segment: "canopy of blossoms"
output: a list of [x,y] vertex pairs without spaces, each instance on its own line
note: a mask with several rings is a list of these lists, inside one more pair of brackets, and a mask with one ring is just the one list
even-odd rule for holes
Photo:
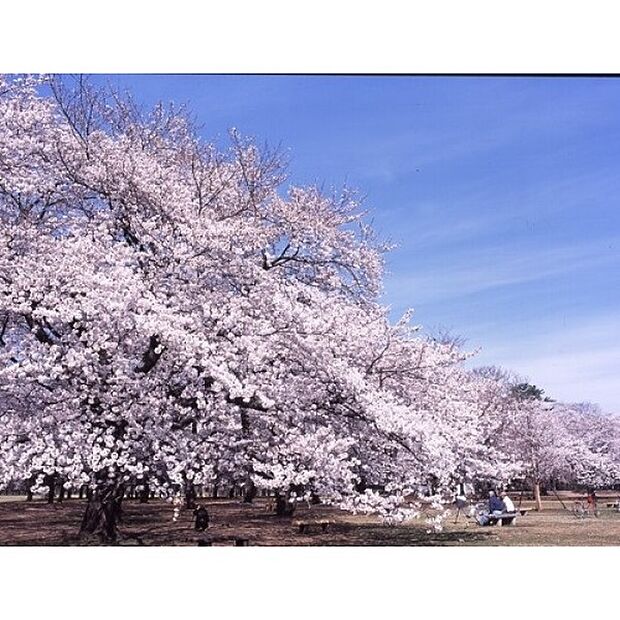
[[286,187],[278,155],[261,150],[232,131],[230,148],[224,153],[198,139],[184,116],[161,106],[144,116],[127,99],[100,96],[83,85],[71,92],[56,81],[10,78],[0,82],[0,484],[30,479],[36,488],[51,474],[71,485],[87,484],[105,499],[129,481],[142,480],[169,497],[191,484],[227,483],[262,487],[299,499],[313,496],[348,509],[375,511],[390,518],[415,514],[415,505],[404,501],[423,487],[439,494],[459,478],[481,476],[508,477],[514,456],[495,440],[506,417],[491,415],[494,380],[464,370],[464,355],[456,346],[421,337],[405,318],[393,326],[379,300],[385,247],[375,241],[353,194],[325,195],[315,188]]

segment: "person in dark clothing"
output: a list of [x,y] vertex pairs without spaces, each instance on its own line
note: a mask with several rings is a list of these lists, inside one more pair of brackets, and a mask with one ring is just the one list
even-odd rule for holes
[[203,506],[199,506],[194,510],[195,520],[195,529],[198,531],[204,531],[208,528],[209,522],[209,515],[207,509]]
[[505,505],[502,500],[498,497],[494,491],[489,491],[489,503],[488,512],[483,512],[477,516],[477,520],[480,525],[488,525],[490,521],[490,515],[497,515],[502,513],[506,511]]
[[497,512],[504,513],[506,509],[505,505],[502,500],[498,497],[494,491],[490,491],[489,496],[489,513]]

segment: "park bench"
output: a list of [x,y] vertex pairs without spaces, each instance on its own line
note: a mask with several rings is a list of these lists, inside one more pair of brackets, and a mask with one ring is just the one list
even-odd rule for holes
[[516,511],[514,512],[508,512],[495,515],[492,514],[488,515],[489,520],[488,525],[497,525],[501,526],[512,525],[516,523],[517,513]]
[[314,520],[312,521],[297,521],[293,524],[298,527],[299,533],[303,534],[306,533],[310,533],[311,529],[314,528],[323,532],[327,532],[329,527],[334,523],[328,520]]
[[214,546],[214,544],[220,545],[221,544],[231,546],[249,546],[249,539],[247,538],[236,535],[225,535],[219,536],[207,536],[198,540],[198,546]]

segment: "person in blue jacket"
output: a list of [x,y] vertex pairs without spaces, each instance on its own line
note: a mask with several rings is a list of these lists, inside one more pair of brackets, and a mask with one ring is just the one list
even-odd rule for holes
[[489,493],[489,501],[488,512],[485,512],[478,515],[477,520],[480,525],[486,525],[490,522],[489,515],[496,515],[504,513],[507,510],[503,502],[492,489]]
[[506,511],[505,505],[501,499],[494,491],[489,491],[489,512],[492,513],[497,512],[501,514]]

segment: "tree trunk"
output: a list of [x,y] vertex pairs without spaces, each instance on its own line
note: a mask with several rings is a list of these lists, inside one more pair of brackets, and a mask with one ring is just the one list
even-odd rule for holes
[[276,492],[275,499],[275,507],[276,515],[280,517],[292,516],[295,510],[295,504],[289,501],[287,497],[280,494]]
[[80,531],[81,535],[97,536],[102,543],[115,543],[118,538],[118,524],[121,520],[122,498],[124,491],[122,485],[111,484],[97,489],[92,492],[88,501],[82,521]]
[[54,501],[56,478],[57,477],[53,474],[49,475],[46,475],[44,479],[44,484],[48,486],[47,503],[52,504]]
[[185,496],[185,509],[196,509],[196,503],[197,495],[196,490],[192,482],[186,481],[185,484],[185,488],[184,492]]
[[139,495],[139,502],[142,503],[147,503],[149,499],[150,493],[150,489],[148,484],[144,484],[142,489],[140,490]]
[[26,501],[29,502],[33,501],[33,494],[31,490],[31,486],[33,485],[35,481],[34,477],[29,477],[26,481]]
[[243,503],[252,503],[258,492],[256,486],[252,480],[249,477],[244,486],[243,499]]
[[534,488],[535,510],[537,511],[541,511],[542,509],[541,493],[540,486],[540,481],[536,480],[534,484]]
[[562,500],[555,489],[553,490],[554,494],[565,510],[569,510],[568,509],[566,505]]

